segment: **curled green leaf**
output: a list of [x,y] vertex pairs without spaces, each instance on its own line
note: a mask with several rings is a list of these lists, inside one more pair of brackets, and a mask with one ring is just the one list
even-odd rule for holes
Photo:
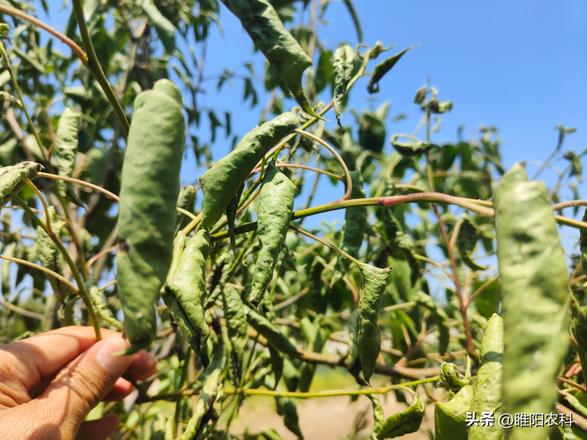
[[[504,344],[503,319],[495,313],[488,322],[482,342],[480,366],[478,370],[473,388],[473,395],[470,410],[478,414],[489,412],[497,419],[501,413],[502,399],[502,360]],[[481,424],[474,424],[469,429],[469,440],[501,440],[505,438],[502,428],[496,424],[491,426],[481,426]]]
[[367,87],[369,93],[373,94],[379,92],[379,82],[397,63],[411,48],[407,48],[389,57],[377,65],[371,77]]
[[302,76],[305,69],[312,65],[312,61],[292,35],[287,31],[274,8],[268,0],[223,0],[224,4],[236,15],[256,46],[265,56],[274,68],[283,84],[290,92],[305,112],[315,115],[304,93],[302,85]]
[[413,397],[413,402],[405,409],[388,417],[379,424],[376,425],[374,430],[375,438],[380,439],[394,438],[418,431],[425,413],[425,404],[417,393],[410,391]]
[[[80,118],[80,113],[66,106],[59,119],[56,136],[56,144],[51,156],[51,162],[57,169],[60,175],[69,177],[73,174],[78,146],[78,134]],[[59,192],[65,196],[66,186],[64,181],[58,181]]]
[[[359,251],[363,242],[368,220],[368,209],[364,206],[356,206],[358,207],[347,208],[345,212],[345,220],[342,233],[342,244],[341,249],[355,258],[359,257]],[[363,181],[360,171],[351,171],[352,189],[351,196],[353,199],[364,198]],[[348,259],[338,255],[336,265],[338,270],[334,274],[331,283],[332,285],[342,278],[348,270],[350,263]]]
[[276,400],[276,405],[277,413],[283,417],[283,422],[286,427],[299,439],[303,439],[304,437],[300,428],[299,423],[299,419],[296,405],[294,400],[290,398],[278,397]]
[[175,208],[179,191],[179,175],[183,152],[185,127],[180,90],[169,80],[158,80],[153,89],[139,93],[134,104],[134,111],[129,133],[122,171],[118,225],[119,249],[117,256],[118,282],[119,292],[125,317],[124,330],[135,349],[147,346],[155,336],[155,306],[171,260],[173,236],[175,230],[176,212]]
[[363,285],[360,293],[359,308],[359,313],[357,327],[357,341],[359,358],[362,372],[367,382],[373,374],[380,351],[381,340],[379,327],[377,322],[379,301],[384,292],[391,273],[391,268],[386,268],[382,269],[366,264],[361,264],[361,271],[363,278]]
[[[529,182],[522,165],[515,165],[502,179],[495,189],[494,198],[498,259],[503,295],[504,312],[503,411],[510,413],[548,413],[553,411],[557,396],[556,378],[569,344],[568,329],[569,289],[567,268],[546,186],[540,182]],[[514,427],[511,434],[513,439],[547,439],[548,428],[520,428]]]
[[467,440],[466,414],[469,412],[473,394],[473,387],[470,385],[466,385],[447,402],[436,402],[435,407],[434,419],[435,439],[440,440]]
[[209,233],[203,229],[189,237],[185,237],[180,231],[175,239],[172,261],[167,279],[163,289],[162,297],[189,343],[195,351],[207,363],[207,351],[204,344],[209,334],[208,326],[205,321],[203,304],[206,294],[206,260],[209,254],[210,240]]
[[394,148],[401,154],[405,156],[418,156],[425,153],[435,146],[434,145],[424,141],[419,140],[415,137],[411,135],[403,134],[396,134],[392,136],[391,143]]
[[463,221],[462,221],[457,239],[457,246],[461,259],[467,266],[473,270],[486,270],[487,267],[479,264],[474,261],[472,254],[479,238],[479,234],[477,228],[468,217],[464,217]]
[[332,57],[332,66],[334,75],[333,99],[336,116],[340,125],[340,119],[342,111],[344,99],[346,95],[348,84],[357,70],[359,61],[355,50],[350,46],[345,44],[336,49]]
[[199,394],[199,398],[196,404],[191,417],[180,440],[191,440],[195,438],[199,438],[198,434],[210,415],[214,404],[221,394],[222,388],[222,366],[212,362],[204,374],[203,385]]
[[266,289],[272,278],[279,254],[284,244],[292,214],[294,198],[296,193],[296,187],[287,176],[271,164],[266,171],[258,198],[257,207],[257,230],[261,246],[257,256],[253,276],[251,292],[249,299],[253,304],[258,304],[261,300]]
[[0,208],[4,205],[10,197],[14,195],[21,187],[25,180],[33,177],[42,169],[42,165],[34,162],[22,162],[15,165],[3,167],[0,167]]
[[[177,201],[177,207],[188,211],[193,212],[196,199],[196,189],[194,185],[187,185],[180,189]],[[189,221],[189,217],[183,214],[178,212],[177,214],[176,229],[176,234],[182,228],[186,226]]]
[[242,360],[245,353],[245,349],[247,340],[247,326],[246,309],[238,291],[231,286],[225,285],[222,291],[222,298],[226,324],[232,347],[232,362],[236,377],[240,377],[242,373]]
[[465,386],[469,385],[470,381],[462,376],[458,371],[457,366],[451,363],[443,362],[440,368],[440,383],[448,390],[455,393]]
[[[36,255],[41,265],[57,273],[63,273],[64,265],[63,255],[55,243],[43,228],[39,226],[37,229],[36,248]],[[51,229],[56,236],[59,236],[64,227],[64,222],[60,220],[53,206],[50,205],[48,215],[51,222]]]
[[88,291],[91,303],[93,304],[95,311],[99,318],[101,322],[106,324],[118,330],[122,329],[121,323],[116,319],[107,305],[101,290],[94,286],[92,286]]
[[255,166],[274,145],[291,132],[298,126],[298,117],[293,113],[287,112],[257,127],[245,135],[234,150],[215,164],[201,177],[200,181],[204,196],[201,221],[202,227],[209,229],[218,221],[241,186]]
[[142,0],[142,8],[149,19],[150,22],[154,27],[160,40],[162,42],[166,52],[172,52],[175,47],[175,35],[178,31],[176,27],[162,13],[157,7],[153,0]]
[[297,349],[287,336],[280,331],[277,327],[266,318],[255,310],[251,308],[247,308],[247,318],[250,325],[260,334],[267,339],[268,344],[279,351],[294,357],[297,355]]
[[361,24],[357,13],[352,0],[342,0],[347,9],[352,19],[359,42],[363,42],[363,33]]

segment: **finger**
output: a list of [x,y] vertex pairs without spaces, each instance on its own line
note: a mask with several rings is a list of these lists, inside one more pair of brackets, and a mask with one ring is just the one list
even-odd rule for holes
[[64,434],[63,438],[68,438],[67,433],[76,432],[80,424],[91,409],[109,393],[117,380],[133,362],[135,356],[125,356],[121,354],[129,347],[129,342],[117,336],[112,336],[98,342],[67,365],[50,384],[38,400],[39,404],[51,407],[53,411],[53,417],[61,421]]
[[113,415],[111,416],[107,416],[103,418],[86,422],[81,425],[77,438],[80,440],[104,440],[116,433],[119,423],[119,418]]
[[133,385],[128,381],[123,378],[118,378],[113,387],[103,399],[105,401],[116,401],[121,400],[130,394],[133,390]]
[[129,368],[128,373],[134,378],[138,380],[145,380],[153,375],[156,371],[156,361],[154,357],[149,353],[141,349],[137,354],[135,359]]
[[[92,327],[71,326],[54,330],[0,347],[0,369],[10,372],[10,376],[30,390],[40,384],[43,379],[53,377],[63,366],[93,345],[96,341],[95,333]],[[115,333],[105,329],[101,331],[105,337],[110,336]]]

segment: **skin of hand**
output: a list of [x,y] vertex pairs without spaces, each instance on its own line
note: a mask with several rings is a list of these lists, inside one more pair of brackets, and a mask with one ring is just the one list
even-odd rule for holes
[[84,419],[91,409],[102,400],[119,400],[129,394],[133,388],[130,382],[120,377],[126,372],[138,380],[144,380],[155,373],[156,360],[144,350],[130,356],[120,355],[129,347],[129,343],[118,333],[102,329],[103,340],[97,341],[92,327],[71,326],[58,329],[23,340],[0,346],[0,438],[18,440],[68,440],[77,438],[91,440],[106,439],[116,432],[119,422],[115,415],[84,423]]

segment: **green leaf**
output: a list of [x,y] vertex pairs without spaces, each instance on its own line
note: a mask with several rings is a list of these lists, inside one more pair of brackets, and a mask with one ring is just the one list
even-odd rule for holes
[[372,94],[379,92],[379,82],[397,63],[411,48],[407,48],[389,57],[377,65],[371,77],[367,87],[368,92]]
[[205,265],[209,253],[210,243],[209,234],[203,229],[188,238],[180,231],[174,240],[173,256],[166,282],[162,291],[162,296],[165,303],[174,317],[180,329],[190,345],[200,356],[205,364],[207,364],[207,351],[205,343],[209,333],[208,325],[205,321],[203,305],[207,290]]
[[276,403],[277,413],[284,418],[283,419],[284,424],[292,433],[296,435],[298,439],[303,439],[303,435],[299,425],[299,419],[295,402],[292,398],[277,397],[276,399]]
[[124,331],[135,348],[147,346],[155,335],[156,326],[155,307],[162,285],[165,280],[171,260],[176,218],[176,205],[179,192],[179,177],[184,147],[185,124],[182,109],[181,93],[173,83],[167,80],[158,80],[152,90],[142,92],[136,99],[123,164],[118,223],[119,250],[117,254],[118,286],[124,312]]
[[218,221],[237,192],[252,170],[268,151],[284,137],[292,132],[298,125],[298,119],[294,113],[287,112],[257,127],[244,136],[235,149],[212,166],[200,179],[201,186],[204,194],[201,225],[208,230]]
[[194,439],[200,430],[202,425],[206,422],[221,391],[222,383],[222,366],[212,362],[204,374],[203,385],[199,394],[199,398],[196,404],[192,415],[180,439],[183,440],[190,440]]
[[166,52],[171,53],[175,48],[175,35],[178,31],[177,29],[159,10],[153,0],[142,0],[142,8],[149,19],[150,23],[154,26],[158,36],[161,41],[162,42]]
[[359,60],[354,49],[348,45],[345,44],[335,50],[332,59],[332,65],[334,73],[333,102],[336,115],[339,125],[343,106],[343,102],[347,92],[347,87],[349,82],[357,70],[358,66]]
[[343,0],[343,3],[347,9],[350,15],[357,34],[358,41],[361,42],[363,41],[363,33],[361,24],[357,13],[352,0]]
[[18,191],[25,180],[33,177],[43,168],[40,164],[33,162],[22,162],[12,166],[0,167],[0,208],[4,205],[10,197],[14,195]]
[[455,394],[453,398],[447,402],[436,402],[435,407],[434,420],[435,440],[467,440],[466,414],[469,412],[473,394],[473,388],[470,384],[461,388],[459,392]]
[[274,8],[267,0],[223,0],[224,4],[236,15],[256,46],[265,56],[275,69],[285,87],[287,88],[305,112],[311,115],[315,115],[304,93],[302,85],[302,76],[305,69],[312,65],[312,61],[296,40],[285,28]]
[[232,347],[232,357],[233,367],[235,371],[235,376],[240,378],[242,373],[242,362],[247,341],[247,326],[246,309],[238,291],[230,286],[224,286],[222,293],[222,298],[226,324]]
[[266,318],[260,314],[255,310],[251,308],[247,308],[247,318],[250,325],[260,334],[267,339],[268,343],[277,350],[294,357],[297,355],[297,349],[287,336],[282,333],[279,329]]
[[[503,363],[503,377],[504,413],[548,413],[553,411],[557,396],[556,379],[569,342],[568,330],[569,290],[567,267],[546,186],[540,182],[528,182],[523,166],[515,165],[502,179],[496,187],[494,197],[499,269],[503,291],[505,344]],[[548,428],[530,428],[522,429],[514,427],[511,433],[515,439],[547,439]]]
[[[342,242],[341,249],[355,258],[359,257],[359,251],[363,242],[368,220],[368,210],[364,205],[345,209],[345,220],[342,233]],[[352,189],[351,196],[353,199],[364,198],[365,194],[363,188],[363,180],[359,171],[351,171]],[[337,260],[336,264],[337,270],[333,275],[330,285],[334,285],[338,281],[346,274],[351,263],[347,258],[337,255]]]
[[385,142],[386,134],[385,123],[385,119],[387,116],[389,105],[388,103],[384,103],[374,112],[364,112],[361,114],[355,114],[359,127],[359,143],[362,148],[379,154],[383,149]]
[[[42,266],[60,274],[63,273],[64,265],[64,261],[62,253],[55,243],[40,225],[37,229],[36,248],[36,255]],[[49,206],[48,216],[51,222],[51,229],[56,236],[60,235],[64,227],[64,223],[59,218],[53,206]]]
[[[180,189],[177,201],[176,206],[190,212],[194,211],[196,199],[196,189],[194,185],[187,185]],[[189,219],[190,218],[181,213],[177,213],[176,229],[176,233],[183,227],[188,223]]]
[[[488,412],[494,414],[496,421],[501,413],[502,399],[502,361],[504,345],[503,319],[495,313],[489,320],[482,340],[480,366],[477,372],[473,389],[473,398],[469,409],[477,414]],[[492,426],[483,426],[474,423],[469,429],[469,440],[501,440],[505,438],[503,430],[496,424]]]
[[479,264],[474,261],[471,255],[474,250],[479,237],[477,228],[468,217],[465,216],[461,224],[457,240],[457,247],[460,257],[467,266],[473,270],[479,271],[486,270],[487,267]]
[[[59,119],[56,138],[56,144],[51,156],[51,162],[57,169],[60,175],[68,177],[72,176],[74,170],[78,145],[78,137],[79,123],[81,115],[73,109],[66,107]],[[58,181],[58,186],[60,194],[65,196],[66,190],[66,183],[62,181]]]
[[381,439],[394,438],[418,431],[425,414],[425,404],[417,393],[413,392],[409,392],[413,395],[413,400],[412,404],[403,410],[390,416],[381,423],[376,425],[374,432],[376,439]]
[[292,215],[294,198],[296,193],[296,187],[287,176],[271,164],[266,170],[257,203],[257,232],[261,246],[257,255],[249,300],[254,304],[258,304],[261,300],[266,289],[272,278],[279,254],[283,247]]
[[361,264],[361,271],[363,278],[363,285],[360,293],[359,306],[359,314],[357,328],[357,341],[359,358],[362,372],[367,382],[373,374],[380,351],[381,340],[379,327],[377,322],[379,301],[384,292],[391,273],[391,268],[382,269],[366,264]]
[[425,153],[435,146],[427,142],[418,140],[415,136],[404,134],[396,134],[392,136],[391,143],[394,148],[401,154],[408,157],[415,156],[419,156]]
[[448,390],[455,393],[465,386],[470,385],[470,380],[463,377],[461,375],[458,371],[457,366],[451,363],[443,362],[440,368],[440,384]]

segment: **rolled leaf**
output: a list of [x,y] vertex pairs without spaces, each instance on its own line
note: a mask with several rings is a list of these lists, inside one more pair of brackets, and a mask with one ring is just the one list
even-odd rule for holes
[[35,176],[41,169],[43,165],[33,162],[22,162],[12,166],[0,167],[0,207],[2,207],[10,197],[14,195],[19,190],[25,179],[29,179]]
[[[51,162],[57,169],[60,175],[69,177],[72,176],[75,165],[76,155],[78,148],[78,137],[79,123],[81,115],[73,109],[66,107],[61,115],[59,119],[56,136],[56,144],[51,156]],[[58,181],[58,187],[61,194],[65,196],[66,187],[66,183],[62,181]]]
[[[496,188],[494,196],[499,270],[503,293],[504,321],[503,394],[504,400],[503,411],[511,414],[522,413],[549,413],[553,411],[557,396],[556,378],[568,346],[569,285],[565,259],[546,186],[540,182],[528,182],[523,166],[515,165],[502,179]],[[511,439],[547,439],[548,427],[519,428],[513,427],[511,434]]]
[[208,232],[201,230],[192,236],[187,238],[180,232],[175,239],[173,257],[166,283],[163,289],[163,299],[173,315],[180,329],[192,347],[200,356],[207,365],[207,351],[204,344],[209,334],[208,326],[205,321],[203,304],[206,294],[206,260],[209,254],[210,240]]
[[261,300],[264,293],[272,278],[279,254],[284,244],[292,214],[294,198],[296,193],[296,187],[286,175],[280,171],[272,164],[267,169],[257,201],[257,231],[261,247],[257,255],[253,276],[251,292],[249,299],[253,304],[258,304]]
[[201,223],[202,227],[209,229],[219,220],[245,180],[253,169],[266,153],[284,137],[293,131],[298,125],[298,119],[294,113],[287,112],[257,127],[245,135],[234,150],[215,164],[201,177],[200,181],[204,196]]
[[469,411],[473,395],[473,387],[470,385],[466,385],[447,402],[436,402],[435,407],[434,420],[435,440],[467,440],[467,435],[466,416]]
[[403,410],[390,416],[375,426],[374,432],[376,440],[383,439],[394,438],[418,431],[425,413],[425,404],[416,392],[412,392],[413,400],[412,404]]
[[332,64],[334,75],[333,97],[334,107],[337,119],[340,124],[340,119],[342,111],[344,98],[345,98],[347,90],[347,86],[357,69],[359,60],[354,49],[346,44],[336,49],[332,57]]
[[[504,344],[503,339],[503,319],[495,313],[488,322],[482,342],[480,366],[478,370],[473,388],[473,397],[470,410],[478,414],[485,412],[493,413],[496,421],[501,413],[502,399],[502,360]],[[496,422],[494,425],[482,426],[476,423],[469,428],[469,440],[501,440],[505,438],[502,428]]]
[[407,48],[389,57],[377,65],[371,77],[367,87],[369,93],[373,94],[379,92],[379,82],[397,63],[411,48]]
[[119,250],[117,255],[118,287],[124,313],[124,330],[135,349],[147,346],[155,336],[155,307],[171,261],[173,237],[176,219],[176,206],[179,190],[179,176],[184,147],[185,126],[180,92],[174,84],[167,80],[156,81],[153,89],[140,93],[135,100],[133,117],[131,123],[122,171],[118,225],[119,241]]
[[380,332],[377,321],[379,300],[384,292],[391,273],[391,268],[382,269],[366,264],[361,264],[361,271],[363,278],[363,285],[360,293],[359,308],[359,313],[357,327],[357,340],[359,359],[364,377],[368,381],[372,375],[375,369],[377,359],[379,355],[381,342]]
[[313,115],[314,113],[304,93],[302,85],[302,76],[306,68],[312,65],[312,61],[292,35],[287,31],[274,8],[268,0],[223,0],[224,4],[236,15],[256,46],[265,56],[274,68],[283,84],[290,92],[305,112]]

